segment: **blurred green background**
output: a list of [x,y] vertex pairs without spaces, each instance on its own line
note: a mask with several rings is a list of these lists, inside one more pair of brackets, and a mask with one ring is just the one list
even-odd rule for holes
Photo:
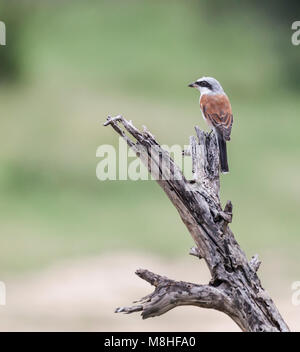
[[248,256],[257,253],[275,252],[292,266],[298,262],[300,246],[299,222],[300,190],[299,174],[300,132],[300,48],[291,44],[291,23],[300,18],[300,1],[183,1],[116,0],[112,1],[11,1],[0,1],[0,19],[7,24],[7,46],[0,47],[0,100],[1,106],[0,199],[0,270],[2,275],[38,270],[64,258],[77,258],[119,251],[133,250],[169,257],[186,256],[192,241],[174,208],[155,182],[112,181],[100,182],[96,177],[96,148],[102,144],[118,144],[117,134],[102,125],[107,115],[122,114],[140,127],[145,124],[162,144],[186,144],[195,124],[205,128],[199,109],[197,92],[187,88],[187,84],[203,75],[216,76],[231,99],[235,120],[229,150],[230,174],[222,177],[222,201],[231,200],[234,206],[233,232]]
[[300,2],[294,2],[292,12],[283,1],[273,2],[271,8],[264,9],[264,2],[208,1],[124,1],[24,1],[1,1],[1,18],[7,25],[7,46],[0,47],[1,148],[0,152],[1,226],[0,264],[2,272],[32,269],[66,256],[80,256],[99,253],[116,247],[120,249],[133,248],[169,255],[185,255],[191,240],[175,211],[155,182],[99,182],[95,175],[97,146],[106,143],[117,145],[116,133],[101,125],[107,115],[121,113],[140,127],[143,123],[165,144],[186,144],[195,124],[205,127],[199,110],[197,93],[187,88],[188,83],[204,74],[216,77],[222,84],[231,99],[235,120],[229,151],[231,175],[222,177],[222,200],[232,199],[235,209],[232,227],[239,241],[249,254],[270,247],[283,251],[299,251],[298,217],[300,189],[299,136],[300,48],[291,44],[291,22]]

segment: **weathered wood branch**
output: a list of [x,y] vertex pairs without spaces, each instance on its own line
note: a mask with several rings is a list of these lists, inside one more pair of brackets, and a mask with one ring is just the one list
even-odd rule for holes
[[155,286],[154,292],[144,298],[135,306],[117,308],[116,312],[133,313],[141,310],[143,318],[158,316],[179,305],[191,305],[219,310],[225,313],[233,319],[243,331],[290,331],[269,295],[262,287],[259,279],[256,273],[260,264],[257,256],[253,257],[250,262],[236,241],[233,234],[228,225],[232,220],[232,205],[229,200],[223,210],[219,197],[220,188],[218,146],[214,133],[206,133],[195,127],[197,137],[190,137],[190,148],[184,154],[189,153],[192,157],[192,164],[194,178],[193,182],[186,180],[181,171],[171,158],[168,152],[164,150],[145,127],[142,133],[129,121],[120,116],[112,118],[108,117],[104,125],[110,125],[121,136],[126,140],[129,147],[133,149],[147,167],[149,171],[167,195],[180,214],[182,220],[192,236],[196,246],[191,249],[190,254],[205,260],[211,274],[211,281],[206,285],[202,285],[172,280],[141,269],[136,272],[138,276]]
[[224,312],[231,309],[230,302],[225,294],[217,288],[210,285],[198,285],[191,283],[180,281],[174,281],[146,270],[141,269],[136,271],[137,275],[148,282],[156,288],[153,293],[143,298],[140,301],[134,302],[139,304],[129,307],[123,307],[117,308],[115,312],[131,313],[138,311],[142,311],[142,315],[143,319],[158,316],[163,314],[177,306],[186,305],[192,305],[205,308],[213,308]]

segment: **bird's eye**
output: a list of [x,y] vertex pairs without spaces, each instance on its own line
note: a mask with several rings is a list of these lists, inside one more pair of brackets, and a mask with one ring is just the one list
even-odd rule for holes
[[204,81],[198,81],[195,83],[199,86],[203,87],[207,87],[208,86],[208,82]]
[[198,84],[196,85],[202,86],[200,87],[205,87],[211,90],[212,90],[212,88],[211,84],[206,81],[200,81],[196,83]]

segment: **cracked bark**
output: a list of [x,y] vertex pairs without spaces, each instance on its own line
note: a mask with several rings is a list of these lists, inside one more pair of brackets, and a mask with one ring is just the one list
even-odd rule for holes
[[177,306],[188,305],[215,309],[223,312],[232,318],[243,331],[290,331],[268,293],[262,288],[261,283],[256,273],[261,263],[256,255],[248,262],[247,257],[240,247],[228,225],[232,220],[232,205],[229,200],[222,210],[219,195],[220,185],[218,148],[214,133],[206,133],[195,127],[197,137],[191,136],[189,150],[182,153],[192,155],[193,182],[186,180],[181,171],[170,157],[169,153],[162,148],[151,133],[146,128],[141,132],[129,121],[120,116],[113,117],[108,117],[104,125],[109,125],[123,138],[147,167],[149,171],[174,205],[195,242],[195,246],[190,250],[190,254],[205,260],[211,274],[211,280],[207,285],[201,285],[180,281],[175,281],[142,269],[136,271],[137,275],[155,287],[154,292],[136,302],[133,306],[116,308],[116,312],[131,313],[141,311],[143,319],[161,315]]

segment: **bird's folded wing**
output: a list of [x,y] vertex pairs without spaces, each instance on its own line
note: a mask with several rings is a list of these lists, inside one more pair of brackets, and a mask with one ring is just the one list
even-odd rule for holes
[[231,106],[228,97],[224,94],[206,94],[201,96],[200,102],[200,106],[203,113],[205,117],[212,126],[216,129],[218,133],[223,136],[224,140],[230,140],[231,129],[233,122],[233,118]]

